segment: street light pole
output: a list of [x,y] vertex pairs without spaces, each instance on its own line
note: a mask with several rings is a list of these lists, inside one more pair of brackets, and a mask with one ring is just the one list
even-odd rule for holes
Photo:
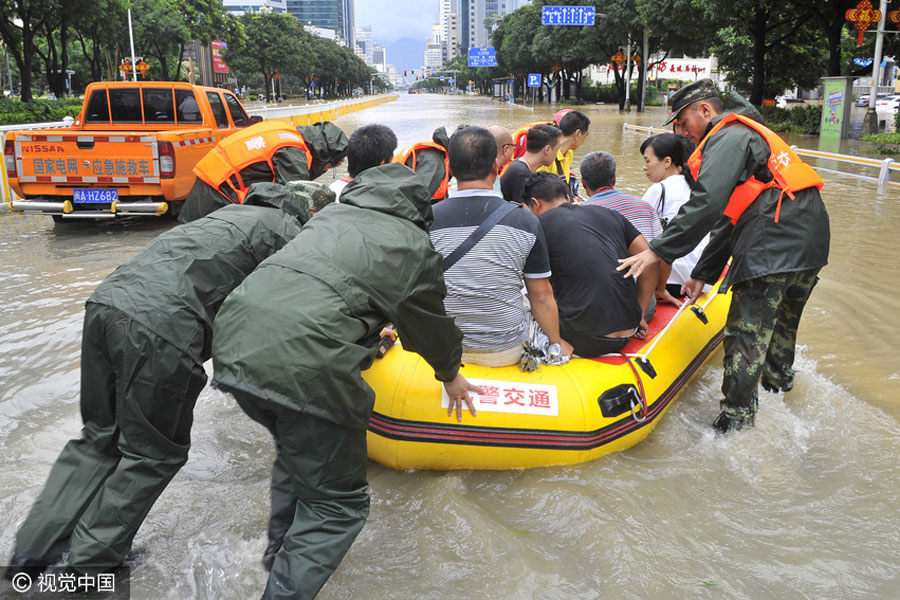
[[882,59],[883,43],[883,39],[885,31],[885,23],[887,19],[887,0],[880,0],[881,19],[878,24],[876,38],[875,54],[872,66],[872,85],[867,110],[865,114],[862,129],[862,135],[879,133],[879,127],[876,107],[878,84],[880,77],[880,68]]
[[131,13],[130,7],[127,11],[128,19],[129,36],[130,40],[131,54],[131,60],[133,77],[133,81],[137,82],[137,74],[135,54],[133,36]]

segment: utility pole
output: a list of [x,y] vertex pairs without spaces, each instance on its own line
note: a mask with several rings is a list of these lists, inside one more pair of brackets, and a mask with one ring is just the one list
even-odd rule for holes
[[883,39],[885,31],[885,23],[887,19],[887,0],[880,0],[880,9],[882,17],[878,24],[876,38],[875,54],[872,66],[872,85],[867,110],[863,120],[862,135],[873,134],[879,133],[879,127],[876,106],[878,88],[878,84],[881,75],[880,70],[883,48]]
[[127,11],[128,19],[129,36],[130,40],[131,52],[131,60],[133,77],[133,81],[137,82],[137,73],[135,55],[133,35],[131,13],[130,7]]
[[643,113],[645,110],[645,101],[647,90],[647,67],[649,60],[649,46],[646,26],[643,26],[642,51],[640,69],[642,86],[641,84],[642,92],[639,107],[639,112]]

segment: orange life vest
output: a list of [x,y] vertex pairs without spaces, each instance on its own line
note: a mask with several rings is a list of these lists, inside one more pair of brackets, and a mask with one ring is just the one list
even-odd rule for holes
[[195,165],[193,171],[197,177],[217,190],[222,184],[226,184],[234,190],[241,204],[249,187],[241,177],[240,172],[253,163],[266,162],[274,174],[273,156],[277,150],[287,147],[299,148],[305,152],[307,160],[307,169],[311,166],[313,157],[303,138],[293,127],[282,122],[272,120],[255,124],[230,135],[220,142]]
[[440,185],[432,196],[431,200],[441,200],[447,197],[449,185],[450,172],[448,151],[442,146],[434,142],[419,142],[409,146],[401,151],[393,158],[391,162],[405,164],[415,171],[417,162],[417,155],[420,150],[427,149],[431,149],[438,150],[442,155],[444,163],[444,176]]
[[506,171],[510,166],[513,163],[514,159],[510,159],[507,163],[501,166],[498,171],[497,177],[499,178],[503,176]]
[[771,181],[764,183],[753,177],[735,188],[724,211],[734,225],[741,215],[764,190],[777,187],[781,192],[776,209],[774,221],[778,223],[783,196],[787,194],[791,200],[795,199],[794,193],[814,186],[820,190],[825,186],[823,181],[812,167],[802,161],[793,149],[776,134],[760,123],[746,116],[731,112],[725,115],[702,140],[688,160],[688,165],[694,180],[698,177],[702,161],[702,150],[709,138],[727,125],[738,121],[762,135],[771,150],[767,165],[774,177]]
[[513,141],[515,144],[513,158],[519,158],[525,154],[527,150],[527,133],[533,126],[541,124],[556,125],[551,121],[539,121],[537,122],[530,123],[519,128],[513,133]]

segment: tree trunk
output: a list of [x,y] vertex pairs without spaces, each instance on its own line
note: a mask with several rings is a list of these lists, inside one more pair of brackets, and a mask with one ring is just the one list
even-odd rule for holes
[[32,68],[35,56],[34,35],[30,28],[26,31],[23,27],[22,44],[22,60],[20,64],[17,56],[17,63],[19,63],[21,86],[21,97],[24,102],[33,102],[32,81]]
[[180,46],[180,52],[176,58],[176,62],[175,67],[176,71],[175,75],[169,81],[181,81],[181,69],[182,59],[184,55],[185,46],[183,42]]
[[641,112],[643,103],[640,100],[644,98],[645,90],[645,78],[641,76],[643,72],[641,68],[640,65],[637,66],[638,78],[637,96],[635,100],[637,101],[637,108],[638,112]]
[[757,7],[750,25],[750,32],[753,43],[753,77],[750,100],[751,104],[761,105],[765,92],[766,86],[765,60],[766,38],[766,26],[768,18],[766,10],[761,7]]
[[615,84],[618,94],[618,100],[619,110],[621,111],[625,109],[625,82],[624,73],[620,73],[617,65],[613,65]]
[[830,2],[830,21],[827,33],[829,55],[827,65],[827,76],[841,76],[841,71],[842,58],[841,51],[841,41],[844,25],[846,24],[844,8],[838,2]]

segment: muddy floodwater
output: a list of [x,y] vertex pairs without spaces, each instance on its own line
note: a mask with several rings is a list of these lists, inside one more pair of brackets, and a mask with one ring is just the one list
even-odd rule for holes
[[[320,596],[323,600],[401,598],[405,599],[782,598],[900,598],[900,265],[900,192],[825,173],[824,197],[832,223],[832,254],[800,327],[797,386],[785,396],[761,392],[756,429],[716,439],[708,425],[718,413],[722,353],[715,354],[643,444],[582,466],[499,472],[396,472],[370,462],[371,514],[367,525]],[[78,404],[80,345],[84,301],[107,274],[173,223],[161,220],[55,226],[50,218],[0,211],[0,564],[9,560],[16,532],[65,442],[80,431]],[[197,404],[190,459],[158,501],[134,541],[132,598],[245,599],[259,597],[267,577],[259,562],[264,549],[273,443],[268,432],[248,419],[229,398],[207,388]],[[429,138],[434,127],[500,123],[511,129],[551,114],[472,98],[405,94],[397,101],[345,117],[337,122],[347,133],[368,122],[392,126],[402,145]],[[592,150],[609,150],[618,160],[618,187],[638,195],[648,186],[638,149],[645,135],[623,130],[623,122],[660,126],[663,112],[621,114],[611,106],[585,108],[592,121],[589,138],[575,159]],[[791,138],[800,147],[815,148],[815,138]]]

